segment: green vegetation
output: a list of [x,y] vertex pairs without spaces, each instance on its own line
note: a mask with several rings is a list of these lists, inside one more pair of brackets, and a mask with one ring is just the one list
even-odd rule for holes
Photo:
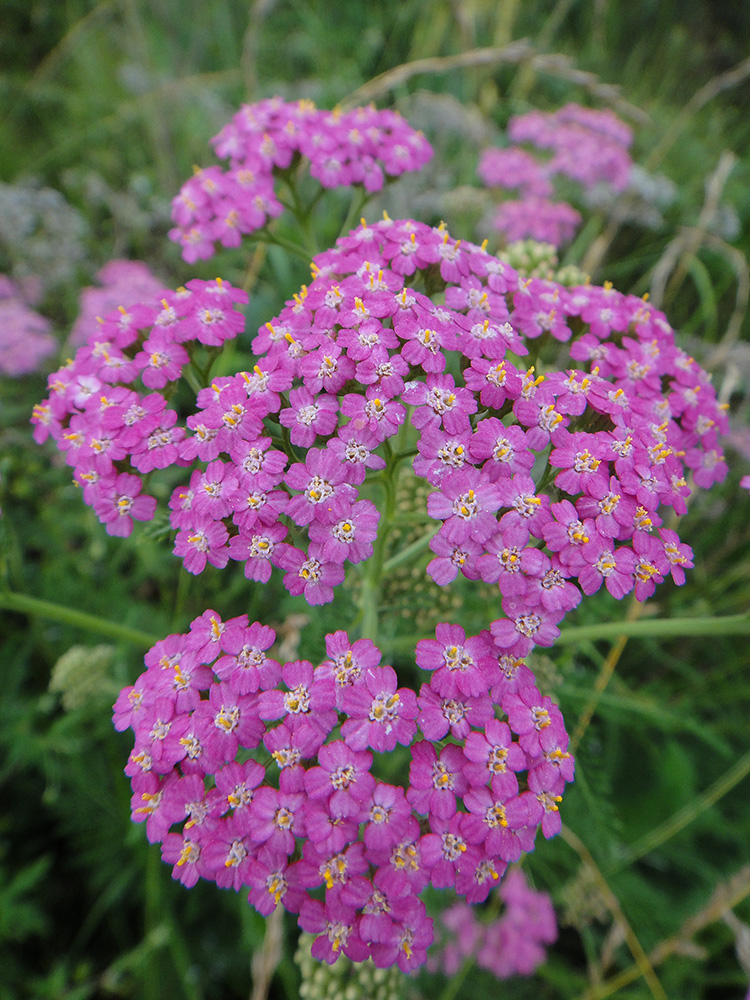
[[[274,96],[313,99],[320,107],[366,103],[397,107],[434,145],[437,157],[422,173],[395,183],[372,204],[480,239],[483,210],[475,169],[482,149],[498,142],[511,115],[575,102],[613,110],[635,130],[633,160],[643,168],[641,193],[588,209],[582,231],[554,266],[575,266],[627,293],[646,294],[667,313],[684,346],[709,372],[731,415],[727,480],[696,499],[679,529],[696,562],[682,588],[666,582],[643,607],[617,602],[602,592],[582,604],[554,648],[533,658],[541,689],[559,702],[576,749],[576,780],[564,796],[562,836],[538,844],[523,866],[531,884],[552,894],[561,933],[535,977],[499,982],[472,964],[450,980],[431,970],[402,981],[403,997],[583,998],[740,1000],[750,983],[750,754],[748,750],[750,570],[750,498],[737,484],[750,469],[750,117],[750,6],[705,0],[616,3],[611,0],[354,2],[126,0],[5,0],[0,18],[0,272],[22,280],[43,268],[49,277],[37,308],[52,320],[63,360],[81,289],[113,257],[144,260],[168,287],[218,274],[251,290],[248,331],[274,315],[307,277],[305,266],[271,247],[222,251],[218,259],[187,266],[168,237],[170,202],[194,166],[215,163],[208,141],[243,102]],[[139,676],[144,649],[220,601],[224,618],[245,613],[282,631],[304,656],[321,657],[323,632],[342,627],[339,607],[312,609],[280,588],[250,585],[236,565],[190,577],[171,554],[167,521],[139,525],[128,540],[107,537],[52,448],[34,445],[28,419],[46,384],[42,374],[0,380],[0,634],[3,655],[0,722],[0,1000],[296,998],[300,993],[295,923],[265,922],[238,895],[203,884],[185,891],[130,819],[130,786],[122,770],[131,744],[111,727],[111,706],[119,689]],[[415,589],[407,567],[394,567],[392,654],[404,658],[410,610],[430,621],[438,588]],[[64,199],[31,224],[12,210],[24,191],[51,188]],[[335,240],[341,219],[317,219],[326,239]],[[250,334],[235,349],[248,356]]]

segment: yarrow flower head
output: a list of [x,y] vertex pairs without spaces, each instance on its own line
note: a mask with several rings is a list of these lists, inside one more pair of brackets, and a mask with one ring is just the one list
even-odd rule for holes
[[[92,506],[110,534],[125,536],[132,532],[133,520],[150,520],[156,512],[156,499],[141,493],[144,474],[185,462],[183,454],[211,455],[210,443],[224,425],[260,428],[259,418],[251,425],[251,414],[241,426],[240,415],[228,405],[226,422],[204,430],[205,442],[185,443],[186,428],[178,422],[178,413],[169,407],[167,397],[196,352],[204,346],[217,346],[238,334],[245,321],[234,305],[248,300],[245,293],[218,279],[214,283],[195,279],[176,291],[163,290],[160,299],[126,308],[122,306],[94,320],[86,343],[67,364],[48,378],[49,397],[33,409],[34,437],[39,442],[51,435],[63,452],[86,503]],[[211,556],[227,539],[214,519],[234,509],[225,503],[237,482],[222,483],[222,462],[212,468],[213,478],[202,479],[197,508],[205,519],[189,525],[177,543],[196,571],[224,556]],[[179,507],[183,511],[193,506],[187,495]],[[216,498],[224,493],[224,505]]]
[[[518,200],[504,200],[498,207],[493,224],[511,244],[529,238],[558,247],[570,241],[582,220],[580,213],[567,203],[553,201],[553,179],[560,175],[575,181],[586,191],[603,184],[620,193],[628,186],[632,165],[628,150],[632,142],[632,131],[613,112],[590,109],[570,103],[555,112],[532,111],[512,118],[508,125],[508,136],[513,144],[506,148],[492,148],[483,152],[477,172],[487,186],[504,191],[518,191]],[[532,147],[534,153],[529,152],[523,145]]]
[[286,102],[276,97],[250,105],[243,105],[226,126],[211,140],[218,156],[230,162],[226,170],[216,166],[197,170],[174,200],[172,214],[176,225],[169,236],[183,246],[183,258],[190,263],[213,256],[217,245],[237,247],[244,235],[260,229],[284,210],[274,191],[277,177],[304,158],[309,166],[309,173],[325,188],[360,186],[367,192],[380,191],[386,180],[420,168],[433,154],[429,142],[395,111],[364,107],[345,112],[319,109],[310,101]]
[[[132,729],[135,739],[126,769],[133,783],[132,819],[146,824],[148,840],[159,843],[175,878],[190,888],[201,878],[248,894],[249,902],[265,915],[280,905],[298,915],[300,927],[316,935],[312,954],[331,964],[342,954],[357,962],[371,958],[378,967],[396,965],[406,973],[423,963],[434,932],[420,896],[427,886],[452,887],[469,902],[482,901],[499,882],[509,863],[531,849],[539,826],[547,837],[557,831],[546,823],[574,771],[560,712],[533,687],[521,687],[520,696],[506,695],[508,722],[475,714],[466,736],[441,748],[439,738],[417,732],[418,694],[400,684],[392,666],[374,666],[381,656],[374,645],[339,632],[325,636],[330,659],[316,667],[302,660],[281,664],[267,656],[276,633],[245,616],[225,621],[210,609],[192,623],[188,633],[163,639],[146,654],[146,669],[133,686],[123,689],[113,709],[116,729]],[[441,669],[468,674],[474,658],[481,667],[484,692],[503,683],[489,636],[467,637],[453,626],[442,625],[425,663],[432,674],[419,693],[447,690]],[[375,756],[391,750],[398,741],[412,756],[408,779],[403,785],[386,783],[376,776]],[[338,702],[334,688],[342,668],[347,678]],[[483,695],[463,695],[469,713]],[[432,659],[441,647],[443,667],[432,672]]]
[[44,361],[58,349],[57,339],[50,333],[51,325],[50,321],[30,307],[20,288],[4,275],[0,275],[0,375],[6,375],[13,378],[35,372],[42,368]]
[[486,969],[502,981],[516,975],[529,976],[546,960],[545,946],[552,944],[557,938],[557,925],[551,899],[546,893],[530,888],[522,871],[517,869],[507,874],[498,891],[505,907],[500,917],[490,922],[482,922],[471,907],[460,902],[443,911],[440,920],[441,940],[435,955],[430,958],[429,965],[431,969],[439,969],[448,976],[455,975],[467,959],[473,959],[479,967]]
[[[266,582],[278,571],[287,590],[313,604],[328,603],[346,577],[346,566],[371,558],[382,513],[360,493],[372,472],[399,476],[411,447],[414,472],[432,485],[425,511],[435,523],[428,574],[443,587],[460,575],[498,585],[504,616],[489,624],[493,642],[503,655],[524,656],[536,645],[552,645],[565,615],[603,585],[618,599],[633,591],[644,600],[668,574],[681,584],[692,553],[673,531],[661,528],[663,508],[684,513],[690,469],[697,486],[707,486],[727,474],[718,438],[728,423],[706,373],[677,347],[665,317],[642,299],[617,293],[610,285],[566,287],[537,278],[521,280],[513,269],[474,244],[453,241],[444,228],[387,219],[363,225],[313,260],[313,278],[254,338],[257,360],[250,370],[213,379],[197,396],[198,410],[183,424],[167,402],[169,389],[197,349],[219,346],[242,330],[244,294],[224,282],[190,281],[184,289],[164,293],[161,303],[110,313],[70,363],[50,377],[50,397],[35,409],[36,438],[54,437],[89,502],[112,534],[129,534],[134,520],[153,517],[157,504],[139,488],[140,476],[173,465],[194,467],[168,503],[177,554],[191,573],[239,561],[248,579]],[[566,344],[571,366],[562,371],[545,363],[547,345]],[[547,463],[557,500],[529,474],[543,461]],[[430,287],[445,288],[442,305],[418,288],[429,275]],[[521,360],[534,341],[538,362],[524,371]],[[444,247],[452,246],[462,269],[447,268]],[[417,261],[413,271],[393,270],[401,258]]]

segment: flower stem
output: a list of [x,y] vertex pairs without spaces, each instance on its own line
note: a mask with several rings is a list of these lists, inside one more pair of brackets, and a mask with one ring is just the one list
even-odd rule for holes
[[664,638],[680,636],[750,635],[750,613],[737,614],[739,615],[706,617],[654,619],[565,627],[555,641],[555,646],[580,642],[613,639],[623,636],[630,638]]
[[260,236],[255,233],[254,237],[259,243],[263,243],[277,245],[301,258],[309,264],[311,255],[307,248],[299,244],[280,235],[268,232],[264,235]]
[[750,773],[750,751],[748,751],[716,781],[700,795],[675,813],[664,822],[651,830],[626,849],[624,855],[618,859],[616,866],[607,869],[607,874],[612,875],[651,852],[672,838],[729,792]]
[[445,988],[440,997],[440,1000],[454,1000],[461,988],[469,973],[475,965],[475,958],[469,955],[464,961],[460,969],[449,979]]
[[372,195],[363,188],[359,190],[355,187],[353,191],[347,215],[342,224],[340,235],[344,236],[348,234],[360,217],[365,205]]
[[[575,833],[563,825],[561,833],[561,837],[576,853],[580,859],[591,871],[601,894],[633,957],[639,973],[645,980],[654,1000],[667,1000],[667,996],[644,949],[632,929],[623,912],[617,897],[602,874],[589,850]],[[585,996],[599,996],[595,986]]]
[[378,626],[382,579],[391,561],[385,562],[385,548],[391,529],[396,510],[396,483],[398,463],[386,440],[387,465],[383,472],[380,484],[385,495],[385,499],[378,528],[378,534],[373,547],[373,554],[366,564],[366,571],[363,579],[360,600],[360,608],[362,616],[360,629],[361,637],[377,641]]
[[36,616],[76,627],[85,631],[105,635],[113,639],[122,641],[145,648],[153,646],[160,638],[126,625],[66,606],[32,597],[28,595],[5,591],[0,594],[0,609],[15,611],[31,616]]
[[[605,659],[585,707],[579,719],[570,740],[571,752],[574,753],[589,725],[598,707],[601,697],[612,678],[620,658],[628,642],[628,636],[620,632]],[[640,620],[644,609],[644,604],[637,602],[633,594],[628,610],[624,625],[629,625]]]
[[400,551],[385,562],[382,568],[382,572],[386,574],[391,572],[403,564],[410,561],[415,556],[419,554],[424,550],[435,535],[439,526],[433,522],[433,526],[427,532],[414,542]]
[[362,638],[368,638],[377,643],[378,619],[378,612],[380,593],[380,584],[379,577],[374,573],[370,573],[363,579],[360,599],[362,616],[360,630]]

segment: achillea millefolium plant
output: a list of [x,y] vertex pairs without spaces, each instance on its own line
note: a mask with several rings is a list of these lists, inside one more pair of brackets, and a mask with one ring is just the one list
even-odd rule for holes
[[[311,260],[311,278],[258,331],[243,370],[214,377],[210,370],[225,346],[244,331],[247,293],[224,280],[193,280],[98,318],[72,360],[49,377],[49,396],[34,409],[35,438],[55,440],[88,504],[111,535],[124,536],[159,513],[158,477],[166,470],[182,479],[161,505],[174,533],[174,552],[192,575],[238,562],[252,587],[276,582],[314,607],[334,602],[340,590],[355,595],[357,615],[326,635],[323,662],[276,657],[274,629],[245,615],[224,618],[219,602],[147,652],[144,673],[116,700],[115,727],[135,733],[126,771],[133,781],[132,815],[186,887],[202,878],[244,893],[262,915],[284,906],[313,937],[312,956],[331,964],[341,957],[411,971],[425,962],[434,930],[422,896],[429,887],[452,890],[468,904],[482,903],[496,886],[506,886],[507,918],[494,932],[463,919],[467,939],[449,961],[474,953],[499,976],[532,971],[555,934],[549,907],[507,868],[561,829],[562,797],[575,769],[562,712],[539,688],[527,658],[537,647],[552,647],[566,615],[599,590],[644,602],[667,577],[683,584],[693,553],[669,525],[695,489],[708,488],[728,472],[719,441],[728,421],[707,373],[678,344],[666,316],[644,299],[604,286],[525,276],[481,246],[414,219],[386,217],[360,223]],[[213,144],[230,166],[199,169],[174,201],[174,232],[188,264],[250,236],[285,246],[272,221],[286,211],[308,226],[311,212],[298,192],[306,170],[324,187],[346,186],[365,197],[402,172],[417,170],[431,154],[425,139],[397,115],[367,107],[343,114],[274,99],[242,108]],[[469,635],[461,621],[443,621],[412,644],[415,671],[400,676],[387,660],[394,638],[383,599],[394,571],[430,552],[425,571],[439,587],[497,586],[483,629]],[[425,504],[404,510],[400,485],[411,476],[429,485]],[[405,516],[422,527],[406,548],[391,544]],[[401,781],[383,780],[379,763],[394,754]],[[177,386],[188,384],[195,399],[186,412]],[[460,908],[445,915],[445,927],[462,920]]]

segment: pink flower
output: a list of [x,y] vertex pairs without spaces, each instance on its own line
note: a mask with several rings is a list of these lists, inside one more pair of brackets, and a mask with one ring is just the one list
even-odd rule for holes
[[127,537],[131,534],[134,520],[145,521],[153,518],[156,510],[157,502],[155,498],[140,494],[143,485],[140,477],[121,472],[94,504],[94,511],[105,525],[108,534],[121,537]]
[[348,746],[355,750],[363,750],[368,746],[379,753],[394,749],[397,743],[408,745],[416,730],[415,720],[418,713],[416,696],[411,690],[404,688],[397,689],[397,675],[391,666],[366,669],[359,683],[344,689],[343,702],[344,710],[349,717],[342,726],[342,735]]

